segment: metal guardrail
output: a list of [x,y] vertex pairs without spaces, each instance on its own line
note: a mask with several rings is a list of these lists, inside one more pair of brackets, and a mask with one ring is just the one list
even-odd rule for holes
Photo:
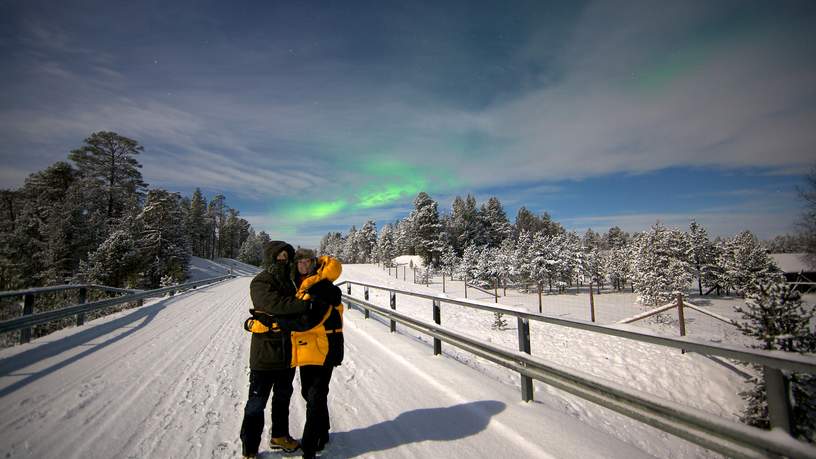
[[143,290],[133,289],[126,289],[118,288],[95,284],[67,284],[63,285],[58,285],[21,290],[0,292],[0,298],[4,298],[38,294],[56,292],[74,289],[96,289],[116,293],[135,293],[140,292]]
[[[546,383],[645,423],[731,457],[767,457],[771,455],[781,455],[789,457],[816,458],[816,447],[799,441],[788,435],[778,435],[786,427],[779,417],[789,416],[788,411],[780,414],[779,403],[784,404],[787,399],[784,378],[779,368],[816,374],[816,359],[799,355],[791,355],[778,351],[764,351],[704,343],[685,338],[670,338],[646,332],[620,329],[581,321],[562,319],[474,301],[465,301],[345,280],[337,285],[347,285],[345,301],[364,310],[367,318],[370,310],[390,320],[392,333],[397,322],[434,337],[434,354],[440,354],[442,341],[521,373],[522,397],[525,401],[532,400],[532,379]],[[635,391],[619,384],[575,370],[564,368],[530,355],[529,320],[537,321],[698,352],[703,354],[716,355],[765,365],[773,431],[767,431],[714,416],[708,413]],[[518,320],[519,340],[519,352],[492,345],[460,333],[441,327],[440,303],[442,302],[516,316]],[[433,300],[433,324],[396,312],[396,293]],[[369,287],[390,292],[390,309],[367,302]],[[351,297],[351,285],[364,286],[365,299]],[[783,380],[774,380],[780,375]]]
[[[146,291],[136,291],[106,287],[110,290],[131,292],[126,295],[114,298],[88,303],[82,303],[59,309],[34,314],[30,312],[20,317],[0,322],[0,333],[22,330],[21,341],[26,343],[30,337],[30,331],[31,327],[75,315],[82,317],[85,313],[120,304],[135,301],[168,293],[172,295],[179,291],[190,289],[235,277],[234,275],[228,275]],[[2,292],[3,296],[25,296],[27,305],[34,294],[79,288],[74,285],[61,286],[48,287],[10,292]],[[81,324],[79,318],[77,323]]]

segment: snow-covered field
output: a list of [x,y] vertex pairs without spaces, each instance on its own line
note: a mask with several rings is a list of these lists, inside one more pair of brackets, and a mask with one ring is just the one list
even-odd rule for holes
[[[17,346],[0,352],[0,457],[240,457],[238,434],[247,390],[249,335],[240,327],[250,307],[247,276],[175,296],[151,301],[142,307],[121,312]],[[444,345],[445,356],[433,357],[428,338],[398,326],[400,334],[392,334],[376,319],[366,320],[355,309],[345,314],[346,360],[336,371],[331,386],[332,442],[323,457],[618,457],[717,457],[714,453],[537,382],[534,403],[521,402],[517,374]],[[635,342],[533,323],[531,329],[534,355],[733,419],[741,407],[744,366]],[[510,322],[505,331],[492,330],[493,314],[445,305],[442,314],[443,325],[515,349],[515,324]],[[345,265],[342,278],[421,291],[439,291],[442,285],[421,286],[392,277],[374,265]],[[398,310],[430,319],[430,301],[398,296]],[[291,405],[291,433],[298,438],[304,419],[304,408],[297,389]],[[537,308],[537,296],[531,295],[532,306],[519,294],[506,297],[507,303]],[[372,291],[372,301],[385,305],[388,297]],[[359,287],[352,290],[352,296],[363,296]]]

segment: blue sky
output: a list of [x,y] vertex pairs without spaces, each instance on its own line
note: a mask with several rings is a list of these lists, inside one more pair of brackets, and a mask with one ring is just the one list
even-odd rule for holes
[[0,188],[17,188],[29,174],[67,157],[92,132],[109,129],[138,140],[146,149],[139,159],[147,183],[187,194],[199,186],[209,198],[219,192],[259,230],[303,245],[314,245],[326,231],[342,231],[373,218],[380,225],[406,215],[417,192],[424,189],[446,210],[455,195],[499,196],[512,220],[519,206],[547,212],[570,229],[603,231],[615,224],[628,231],[641,231],[657,220],[682,228],[694,217],[716,235],[730,235],[747,228],[764,238],[789,232],[802,207],[795,192],[816,158],[816,5],[808,1],[410,2],[226,2],[8,1],[0,5],[0,54],[4,70],[0,75]]

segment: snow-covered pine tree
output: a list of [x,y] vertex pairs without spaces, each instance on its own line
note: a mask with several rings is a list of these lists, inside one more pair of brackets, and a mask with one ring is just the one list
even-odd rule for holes
[[688,257],[694,270],[694,274],[697,280],[699,294],[703,295],[703,283],[706,278],[711,276],[708,273],[715,269],[712,265],[714,264],[714,250],[706,230],[693,219],[690,223],[688,235],[690,253],[689,251]]
[[514,271],[513,267],[514,263],[514,255],[516,248],[516,244],[512,237],[507,237],[500,245],[496,253],[496,269],[500,283],[504,288],[506,294],[506,287],[511,282]]
[[583,267],[583,273],[586,279],[594,285],[597,292],[600,292],[600,288],[603,286],[606,275],[606,264],[603,256],[596,247],[592,247],[585,251]]
[[415,255],[415,241],[413,240],[412,225],[409,214],[409,216],[396,222],[393,233],[397,255]]
[[358,235],[359,239],[360,261],[362,263],[369,263],[374,262],[375,254],[374,254],[377,244],[377,233],[375,221],[368,220],[360,230]]
[[525,283],[531,280],[529,274],[531,270],[530,264],[533,241],[533,234],[523,229],[519,234],[512,257],[512,276],[521,282]]
[[133,195],[143,196],[147,186],[143,181],[139,170],[141,166],[134,157],[143,151],[143,147],[136,141],[113,132],[95,132],[85,139],[83,146],[72,151],[69,155],[69,159],[75,162],[82,176],[94,182],[105,198],[105,218],[109,225],[113,225],[124,213]]
[[187,213],[186,230],[191,243],[192,255],[200,257],[207,257],[207,253],[205,250],[207,234],[206,218],[207,204],[206,199],[199,188],[196,188],[190,200],[189,212]]
[[113,231],[105,241],[93,252],[89,256],[87,262],[82,261],[77,276],[77,280],[83,283],[91,283],[122,288],[134,288],[140,285],[139,273],[144,269],[149,260],[141,253],[132,233],[134,226],[126,220],[122,222],[119,228]]
[[342,233],[337,232],[329,232],[321,240],[319,248],[319,254],[326,255],[342,260],[342,249],[344,245]]
[[629,235],[619,228],[619,227],[615,226],[610,228],[603,238],[602,246],[606,249],[610,250],[616,248],[621,248],[627,245],[629,239]]
[[551,271],[553,267],[552,261],[555,254],[553,250],[552,238],[540,232],[533,235],[527,250],[528,259],[525,265],[528,270],[525,276],[536,284],[540,289],[546,282],[550,281],[550,285],[552,285],[551,281],[555,273]]
[[415,245],[416,254],[422,257],[425,266],[431,266],[437,264],[440,248],[440,241],[441,225],[436,202],[426,192],[420,192],[414,200],[414,209],[409,217],[411,224],[411,231]]
[[773,260],[767,253],[758,240],[750,231],[744,231],[726,243],[725,268],[727,275],[736,291],[744,296],[749,293],[751,286],[760,285],[775,281],[780,273]]
[[486,244],[492,247],[498,247],[506,239],[511,237],[513,229],[507,218],[506,214],[501,203],[497,197],[491,197],[481,206],[480,213],[487,238]]
[[458,271],[464,278],[466,282],[472,282],[479,277],[480,273],[479,268],[480,259],[482,251],[482,247],[472,245],[465,248]]
[[685,291],[691,281],[690,264],[687,259],[688,243],[684,233],[674,229],[668,229],[658,222],[649,231],[640,233],[633,243],[634,253],[632,278],[635,291],[639,296],[639,301],[643,304],[657,305],[671,300],[675,291]]
[[395,249],[394,245],[391,225],[386,224],[379,232],[374,250],[376,262],[380,263],[389,268],[395,255]]
[[[814,307],[803,304],[799,293],[787,286],[781,276],[768,282],[755,284],[748,289],[745,305],[734,309],[742,314],[742,319],[737,326],[743,333],[756,339],[758,344],[753,347],[761,349],[803,353],[816,353],[816,334],[811,327],[811,322],[814,318]],[[793,372],[790,376],[791,389],[793,397],[792,410],[794,433],[797,437],[812,443],[816,440],[816,379],[813,375]],[[748,403],[741,416],[743,422],[757,427],[768,428],[769,423],[766,389],[763,378],[754,378],[752,388],[741,394]]]
[[184,280],[189,262],[190,256],[189,242],[181,216],[180,197],[177,193],[173,193],[160,189],[149,190],[145,206],[137,218],[137,231],[136,246],[147,262],[145,266],[141,283],[143,287],[154,288],[159,286],[164,276],[171,276],[176,283]]
[[461,259],[456,254],[453,246],[443,240],[440,256],[440,267],[445,274],[452,278],[455,273],[457,266],[461,263]]
[[612,285],[616,290],[621,291],[625,288],[625,285],[630,276],[629,249],[625,246],[614,246],[609,249],[608,255],[605,259],[606,265],[606,271],[610,278]]
[[344,239],[344,242],[341,254],[341,258],[344,263],[354,264],[358,262],[359,248],[358,231],[355,225],[353,225]]
[[462,253],[466,247],[473,245],[481,246],[487,244],[487,239],[477,207],[475,197],[469,194],[463,199],[457,195],[452,205],[451,222],[451,237],[455,242],[454,247],[458,254]]
[[255,234],[254,230],[251,230],[249,235],[242,245],[238,255],[238,261],[256,266],[260,266],[263,261],[263,252],[264,242],[260,236]]

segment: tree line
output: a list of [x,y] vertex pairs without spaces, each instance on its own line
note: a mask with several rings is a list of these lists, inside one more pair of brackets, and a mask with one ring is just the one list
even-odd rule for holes
[[589,228],[584,234],[568,231],[546,213],[536,215],[525,207],[519,209],[514,223],[510,224],[499,198],[491,197],[479,207],[473,196],[455,197],[450,212],[440,214],[437,203],[426,192],[420,192],[414,201],[414,208],[408,216],[384,227],[378,233],[374,221],[368,221],[359,230],[352,226],[348,234],[330,233],[321,239],[320,251],[352,263],[378,262],[388,265],[395,256],[406,254],[423,256],[426,266],[482,284],[531,284],[551,292],[591,283],[598,288],[608,285],[617,290],[631,288],[645,305],[669,301],[674,291],[684,290],[695,280],[699,294],[710,293],[724,294],[735,292],[744,295],[753,282],[770,279],[781,274],[763,245],[751,232],[745,231],[731,238],[710,238],[705,228],[692,220],[687,231],[667,227],[658,222],[648,230],[631,235],[614,226],[602,235]]
[[102,131],[91,134],[80,147],[70,152],[66,161],[58,161],[44,170],[31,174],[19,189],[0,191],[0,290],[11,290],[71,282],[89,282],[118,287],[155,288],[163,284],[179,283],[185,280],[191,256],[238,258],[247,240],[263,239],[264,232],[258,236],[237,210],[228,206],[223,195],[217,195],[208,202],[198,188],[191,197],[159,188],[149,188],[143,179],[137,157],[144,149],[137,141],[115,133]]

